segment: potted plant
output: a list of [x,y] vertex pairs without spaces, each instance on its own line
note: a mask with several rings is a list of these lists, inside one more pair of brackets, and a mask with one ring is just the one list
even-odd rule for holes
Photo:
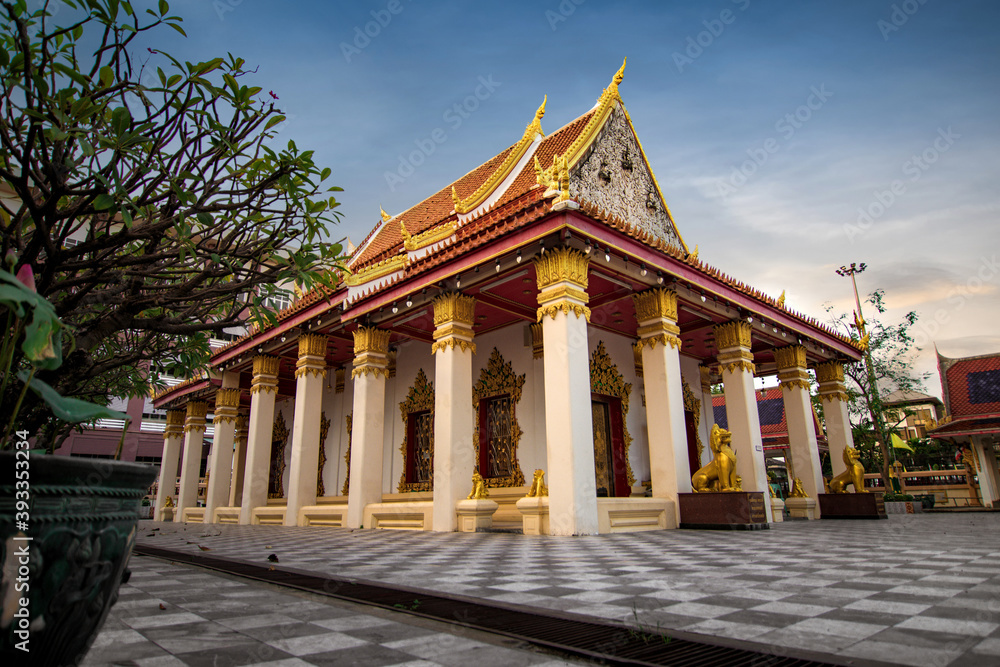
[[[11,383],[20,383],[19,399],[0,422],[4,430],[0,460],[0,566],[3,574],[0,586],[0,660],[3,664],[74,665],[83,657],[117,597],[118,587],[127,577],[127,564],[135,539],[139,503],[159,470],[156,466],[55,456],[50,452],[32,449],[32,434],[17,427],[21,401],[29,390],[38,394],[60,420],[77,423],[104,417],[125,417],[102,406],[60,395],[34,376],[39,369],[57,369],[62,363],[63,328],[50,303],[35,293],[31,268],[27,265],[16,276],[0,268],[0,320],[8,327],[0,350],[3,390]],[[22,368],[12,367],[15,345],[21,350]]]

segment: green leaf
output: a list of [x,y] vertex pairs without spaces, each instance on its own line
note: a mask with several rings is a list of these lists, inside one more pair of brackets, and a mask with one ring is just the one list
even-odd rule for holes
[[182,36],[187,37],[186,33],[178,24],[174,23],[167,23],[167,25],[175,30],[181,34]]
[[[109,408],[75,398],[61,396],[56,390],[46,383],[36,378],[31,378],[27,385],[48,404],[57,418],[70,423],[81,423],[103,418],[118,419],[128,419],[127,415]],[[17,375],[22,382],[28,381],[28,374],[25,370]]]
[[127,108],[123,107],[118,107],[113,110],[111,122],[113,128],[118,136],[125,134],[128,130],[131,124],[132,120],[131,116]]
[[94,201],[94,208],[100,211],[112,208],[115,204],[114,198],[106,194],[101,194],[96,197]]
[[62,337],[61,332],[62,326],[54,312],[49,316],[37,309],[33,312],[31,320],[25,329],[25,339],[22,345],[22,350],[27,358],[35,367],[46,370],[54,370],[62,365]]
[[195,217],[204,225],[209,226],[213,224],[214,218],[210,213],[206,212],[198,212]]
[[115,77],[114,70],[109,66],[105,66],[99,69],[99,82],[102,87],[107,88],[113,84]]
[[266,124],[264,128],[264,132],[268,130],[272,127],[284,121],[286,117],[282,115],[277,115],[271,117]]
[[167,0],[159,0],[158,7],[161,15],[166,15],[169,11],[169,5]]

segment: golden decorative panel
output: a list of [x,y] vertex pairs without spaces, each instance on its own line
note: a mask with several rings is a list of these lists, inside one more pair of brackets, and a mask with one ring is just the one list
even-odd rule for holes
[[693,416],[695,438],[699,467],[703,454],[703,443],[701,442],[698,428],[700,423],[701,413],[701,401],[697,399],[687,381],[682,379],[682,388],[684,408],[686,412],[691,412]]
[[298,354],[300,358],[304,356],[312,356],[325,358],[328,342],[327,336],[319,334],[302,334],[299,338]]
[[277,377],[279,370],[279,358],[274,356],[264,355],[258,355],[253,358],[253,377],[264,375]]
[[401,222],[401,233],[404,239],[404,246],[407,251],[416,251],[452,236],[457,228],[456,221],[450,221],[431,228],[414,236],[410,236]]
[[346,472],[345,476],[345,480],[342,488],[341,495],[347,496],[349,492],[350,469],[351,457],[352,434],[353,420],[353,413],[348,413],[345,418],[347,436],[347,447],[345,455]]
[[588,274],[589,258],[581,252],[572,249],[562,248],[556,248],[534,259],[536,269],[537,283],[539,290],[544,289],[559,282],[570,282],[584,290],[588,288]]
[[167,427],[174,426],[182,427],[184,423],[186,415],[186,410],[168,410],[166,416],[166,421]]
[[639,323],[656,319],[666,319],[676,322],[678,315],[676,292],[663,288],[655,288],[636,294],[632,295],[636,315],[636,319]]
[[448,293],[438,297],[433,301],[434,315],[433,320],[435,327],[452,322],[456,322],[472,326],[475,320],[475,299],[458,293]]
[[534,323],[529,325],[532,338],[533,359],[538,359],[542,358],[544,353],[543,332],[543,325],[540,323]]
[[344,282],[347,286],[357,286],[403,269],[408,265],[408,255],[403,254],[382,261],[376,264],[371,265],[354,274],[347,276]]
[[630,462],[629,451],[632,439],[627,427],[627,416],[629,409],[630,394],[632,385],[626,382],[606,351],[603,341],[599,341],[598,345],[590,359],[590,369],[591,391],[598,394],[614,397],[620,399],[621,411],[621,419],[625,452],[627,482],[630,486],[635,484],[635,479]]
[[373,327],[365,327],[361,326],[353,332],[354,342],[354,353],[356,357],[364,353],[387,354],[391,332],[387,330],[383,330]]
[[774,349],[774,355],[778,370],[799,369],[804,369],[807,367],[806,350],[803,346],[797,345],[788,346]]
[[751,348],[752,340],[751,336],[752,328],[749,323],[741,320],[736,320],[714,326],[715,341],[716,349],[721,350],[737,347]]
[[830,361],[816,365],[816,377],[818,382],[822,384],[836,382],[843,383],[845,378],[843,364],[836,361]]
[[239,408],[241,396],[242,391],[238,388],[233,388],[229,389],[219,389],[216,394],[216,400],[215,405],[216,409],[223,408]]
[[203,401],[191,401],[187,403],[186,410],[186,419],[199,419],[204,420],[207,414],[208,404]]
[[634,359],[635,373],[638,378],[642,378],[644,375],[644,370],[642,356],[643,345],[641,341],[637,341],[632,346]]
[[475,413],[473,434],[475,451],[476,471],[483,475],[483,471],[478,470],[480,458],[480,442],[479,421],[480,400],[508,395],[509,416],[511,444],[511,475],[495,477],[484,476],[485,484],[490,488],[522,486],[525,482],[517,455],[517,447],[523,432],[516,418],[516,406],[521,399],[523,387],[526,379],[526,374],[516,375],[510,362],[505,362],[498,349],[494,347],[486,367],[481,370],[479,379],[474,387],[472,400]]
[[592,402],[592,423],[595,465],[596,486],[598,490],[603,488],[608,495],[612,495],[613,483],[612,466],[610,460],[610,453],[611,443],[608,437],[610,427],[606,403]]
[[283,473],[286,466],[284,453],[289,433],[282,412],[278,411],[273,425],[268,488],[268,498],[284,498],[283,481]]
[[327,460],[326,449],[326,442],[331,422],[326,416],[324,410],[321,414],[319,442],[319,457],[317,477],[317,487],[316,496],[320,497],[325,495],[325,487],[323,479],[323,471]]
[[[406,476],[408,465],[409,416],[414,413],[429,412],[431,416],[431,425],[433,421],[434,405],[435,400],[433,384],[429,382],[422,367],[418,372],[413,384],[409,389],[407,398],[399,404],[403,428],[404,437],[400,447],[403,464],[400,478],[397,489],[398,492],[428,491],[433,490],[433,481],[411,483],[407,483]],[[433,427],[431,427],[430,438],[431,470],[433,470]]]

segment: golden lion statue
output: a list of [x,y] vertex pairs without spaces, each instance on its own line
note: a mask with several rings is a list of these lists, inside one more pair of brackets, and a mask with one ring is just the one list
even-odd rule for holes
[[541,497],[548,496],[548,489],[544,482],[544,471],[540,469],[535,469],[533,479],[529,491],[525,497]]
[[710,439],[710,448],[714,455],[713,461],[700,469],[692,476],[692,487],[695,492],[724,491],[736,491],[741,490],[741,481],[736,474],[736,456],[730,445],[731,439],[731,433],[715,424],[712,429]]
[[859,452],[854,448],[849,446],[844,449],[843,459],[847,468],[844,472],[830,480],[828,487],[830,493],[835,494],[847,493],[846,486],[852,483],[856,493],[865,493],[869,492],[864,488],[864,479],[865,469],[859,460],[860,456]]
[[801,479],[796,477],[793,482],[792,488],[790,492],[789,497],[796,498],[809,498],[802,485]]
[[483,499],[488,498],[489,494],[483,478],[478,472],[474,472],[472,476],[473,487],[471,492],[467,497],[467,499]]

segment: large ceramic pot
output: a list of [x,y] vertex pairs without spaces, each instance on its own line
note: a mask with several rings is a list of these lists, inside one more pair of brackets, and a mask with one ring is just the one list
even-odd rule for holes
[[46,455],[31,455],[21,452],[0,452],[0,562],[3,571],[0,586],[0,665],[74,665],[81,661],[117,598],[119,586],[129,576],[126,567],[134,544],[140,503],[158,472],[157,466]]

